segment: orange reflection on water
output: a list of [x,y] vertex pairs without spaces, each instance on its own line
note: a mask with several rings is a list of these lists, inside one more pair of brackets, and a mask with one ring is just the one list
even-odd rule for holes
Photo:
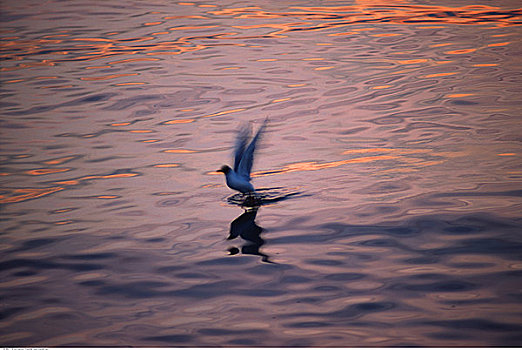
[[141,82],[128,82],[126,83],[117,83],[113,85],[116,86],[122,86],[139,85],[144,85],[147,83]]
[[[494,24],[498,26],[518,25],[517,21],[522,13],[522,9],[502,12],[499,7],[480,5],[475,5],[456,7],[429,5],[419,5],[403,4],[403,1],[384,4],[371,1],[358,1],[356,5],[344,6],[298,7],[290,7],[288,11],[277,12],[265,10],[259,7],[243,7],[218,10],[208,12],[217,16],[233,16],[238,19],[289,18],[294,17],[307,20],[342,20],[342,22],[330,22],[310,27],[299,29],[318,30],[359,23],[382,22],[397,24],[431,24],[435,23],[479,25],[484,24]],[[286,23],[287,29],[283,29],[277,34],[290,30],[290,23]]]
[[167,125],[176,124],[182,124],[191,123],[195,121],[195,119],[180,119],[176,120],[170,120],[163,123],[163,124]]
[[464,54],[473,52],[477,50],[477,48],[471,48],[469,49],[463,49],[448,51],[444,53],[446,54]]
[[168,168],[177,167],[180,165],[176,163],[171,163],[173,164],[159,164],[153,165],[153,167],[162,168]]
[[58,225],[65,225],[73,223],[75,221],[69,220],[65,221],[61,221],[53,223],[55,224]]
[[[342,27],[353,25],[377,23],[386,23],[406,25],[441,24],[476,25],[490,24],[499,27],[519,25],[522,9],[505,10],[495,6],[474,5],[458,7],[427,5],[412,5],[400,0],[391,2],[359,1],[354,5],[339,6],[290,7],[286,10],[274,11],[257,6],[217,9],[217,5],[208,4],[180,3],[187,6],[196,6],[202,8],[212,8],[205,15],[224,17],[232,17],[249,23],[234,23],[233,28],[255,32],[248,36],[233,32],[226,32],[193,36],[184,36],[171,41],[157,42],[157,35],[167,35],[182,31],[207,29],[221,27],[217,24],[175,26],[150,35],[127,38],[116,38],[117,32],[105,34],[105,37],[75,38],[69,33],[48,35],[41,39],[27,39],[17,36],[2,37],[2,51],[0,57],[11,61],[24,60],[33,56],[38,60],[0,68],[1,72],[43,66],[52,66],[59,62],[68,61],[87,61],[122,55],[176,55],[205,49],[212,46],[227,45],[243,46],[244,44],[209,42],[219,40],[235,40],[249,38],[280,37],[289,32],[334,29],[339,29],[340,33],[329,33],[328,36],[352,35],[376,28],[358,28],[343,32]],[[188,19],[209,19],[201,15],[174,15],[152,20],[143,24],[145,26],[154,26],[162,24],[169,20]],[[132,58],[124,60],[116,60],[108,64],[115,64],[151,60],[156,60],[160,58]],[[81,80],[102,80],[111,79],[126,75],[110,75],[101,77],[85,77]],[[450,54],[462,54],[472,52],[477,49],[465,49],[446,52]],[[400,33],[377,33],[373,37],[385,37],[401,35]],[[39,59],[43,50],[54,56],[52,59]],[[510,42],[487,44],[490,47],[507,46]],[[273,31],[267,33],[258,33],[263,27]],[[283,19],[284,23],[273,23],[273,19]],[[266,23],[251,23],[252,19],[262,21]],[[197,40],[206,40],[205,44],[196,43]],[[331,45],[331,43],[315,43],[319,45]],[[22,80],[10,80],[10,82],[19,82]]]
[[121,173],[121,174],[101,175],[86,176],[81,178],[81,180],[99,179],[103,179],[122,178],[133,177],[139,175],[136,173]]
[[462,93],[458,94],[452,94],[446,95],[446,97],[453,98],[458,98],[463,97],[472,96],[475,94],[471,93]]
[[53,159],[46,161],[44,161],[45,164],[54,165],[61,164],[76,158],[75,156],[66,156],[68,157],[56,158],[58,159]]
[[408,60],[398,60],[396,61],[397,63],[405,65],[414,64],[428,62],[428,59],[412,59]]
[[129,130],[129,132],[134,133],[150,133],[154,131],[152,130]]
[[57,214],[62,213],[69,212],[75,209],[71,208],[64,208],[62,209],[57,209],[50,212],[53,214]]
[[283,98],[279,99],[276,99],[271,101],[271,103],[283,102],[286,101],[291,100],[291,98]]
[[430,74],[422,76],[423,78],[427,78],[440,77],[453,75],[458,73],[456,72],[445,72],[443,73],[438,73]]
[[44,66],[54,66],[57,64],[49,60],[42,60],[38,62],[25,63],[21,63],[13,67],[4,67],[0,68],[0,71],[12,71],[21,69],[37,67]]
[[85,69],[103,69],[110,68],[113,66],[108,65],[106,66],[93,66],[85,67]]
[[81,77],[80,80],[90,81],[94,81],[105,80],[113,79],[121,77],[129,76],[133,76],[140,75],[137,73],[125,73],[123,74],[114,74],[105,76],[95,77]]
[[371,156],[352,159],[337,161],[321,163],[315,162],[302,162],[290,164],[281,169],[272,170],[267,172],[260,171],[252,174],[253,177],[269,176],[270,175],[282,173],[287,173],[299,171],[309,171],[320,170],[328,168],[337,167],[343,165],[357,163],[363,163],[375,161],[379,160],[383,160],[396,159],[397,156],[381,155],[379,156]]
[[345,36],[357,34],[358,33],[354,31],[351,31],[347,32],[343,32],[327,34],[327,36]]
[[234,113],[246,110],[246,108],[240,108],[236,109],[228,110],[224,111],[215,113],[208,115],[201,116],[200,118],[205,118],[217,116],[224,115],[232,113]]
[[392,85],[382,85],[380,86],[375,86],[370,88],[374,90],[384,89],[389,88],[394,86]]
[[34,188],[10,189],[2,189],[2,191],[7,191],[11,193],[4,195],[0,195],[0,203],[14,203],[34,199],[54,193],[66,189],[63,187],[51,187],[49,188],[38,189]]
[[434,44],[429,46],[430,47],[441,47],[445,46],[452,45],[452,43],[442,43],[438,44]]
[[81,183],[81,181],[87,180],[102,179],[126,178],[140,175],[136,173],[119,173],[121,174],[101,175],[91,175],[82,177],[78,179],[68,180],[58,181],[54,182],[55,184],[64,185],[77,185]]
[[491,47],[504,46],[511,44],[511,42],[504,42],[500,43],[496,43],[488,44],[487,46]]
[[[361,157],[336,161],[320,163],[315,161],[292,163],[280,169],[276,169],[268,171],[259,171],[252,174],[253,177],[269,176],[274,174],[295,172],[298,171],[311,171],[342,166],[347,164],[366,163],[383,160],[397,160],[396,168],[392,169],[384,169],[379,173],[393,172],[416,171],[412,166],[419,168],[442,164],[445,160],[439,160],[425,161],[420,155],[427,155],[447,158],[451,157],[464,156],[465,154],[461,152],[433,152],[428,149],[405,149],[383,148],[369,148],[367,149],[353,149],[342,152],[343,155],[352,154],[361,154],[382,153],[377,155],[369,155]],[[415,158],[406,156],[407,155],[419,155],[419,157]],[[211,174],[220,174],[215,172]]]
[[56,184],[67,185],[76,185],[80,183],[80,181],[78,180],[62,180],[64,181],[59,181],[55,182]]
[[370,36],[377,37],[389,37],[402,35],[403,34],[395,33],[384,33],[380,34],[373,34]]
[[27,174],[32,175],[44,175],[57,173],[62,172],[70,171],[72,169],[68,168],[62,168],[60,169],[37,169],[26,171]]

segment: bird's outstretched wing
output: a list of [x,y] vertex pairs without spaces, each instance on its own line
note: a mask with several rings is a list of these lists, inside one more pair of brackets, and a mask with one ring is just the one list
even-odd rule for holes
[[250,136],[250,129],[249,125],[245,123],[245,124],[241,125],[237,135],[236,140],[234,152],[234,165],[233,169],[237,174],[239,171],[239,165],[243,156],[247,143],[248,139]]
[[238,165],[237,173],[249,180],[251,179],[250,175],[253,163],[253,159],[256,145],[266,125],[268,119],[266,119],[261,126],[252,140],[248,146],[244,151],[240,161]]

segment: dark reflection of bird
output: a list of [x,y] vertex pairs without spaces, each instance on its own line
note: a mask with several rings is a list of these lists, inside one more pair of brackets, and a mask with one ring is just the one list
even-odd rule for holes
[[[274,263],[269,260],[269,256],[261,252],[260,249],[265,242],[260,236],[263,230],[263,229],[254,222],[257,214],[257,208],[249,210],[245,210],[245,212],[234,220],[230,225],[230,236],[226,239],[231,240],[236,238],[239,236],[247,242],[241,247],[241,253],[261,256],[263,262]],[[230,248],[229,251],[231,255],[239,253],[239,248]]]
[[254,153],[256,145],[265,127],[267,120],[265,120],[247,147],[247,142],[250,136],[250,128],[247,126],[243,126],[240,130],[237,136],[234,153],[234,167],[232,170],[228,165],[224,165],[216,172],[221,172],[225,174],[227,186],[242,193],[254,194],[254,186],[250,183],[251,179],[251,175],[250,175],[253,163]]

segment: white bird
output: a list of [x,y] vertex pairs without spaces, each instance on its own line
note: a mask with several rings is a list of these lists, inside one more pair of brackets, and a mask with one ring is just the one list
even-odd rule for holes
[[257,132],[248,146],[246,146],[250,135],[250,129],[248,126],[244,126],[240,129],[236,139],[234,154],[234,168],[232,169],[228,165],[224,165],[216,172],[221,172],[225,174],[227,186],[242,193],[254,193],[254,186],[250,183],[251,179],[250,175],[253,163],[253,158],[256,144],[266,124],[267,120],[266,119]]

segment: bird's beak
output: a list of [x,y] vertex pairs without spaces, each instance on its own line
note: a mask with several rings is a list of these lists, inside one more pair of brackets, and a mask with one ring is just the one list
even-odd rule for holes
[[216,170],[216,172],[220,172],[224,173],[225,172],[221,169],[217,169],[219,170]]

